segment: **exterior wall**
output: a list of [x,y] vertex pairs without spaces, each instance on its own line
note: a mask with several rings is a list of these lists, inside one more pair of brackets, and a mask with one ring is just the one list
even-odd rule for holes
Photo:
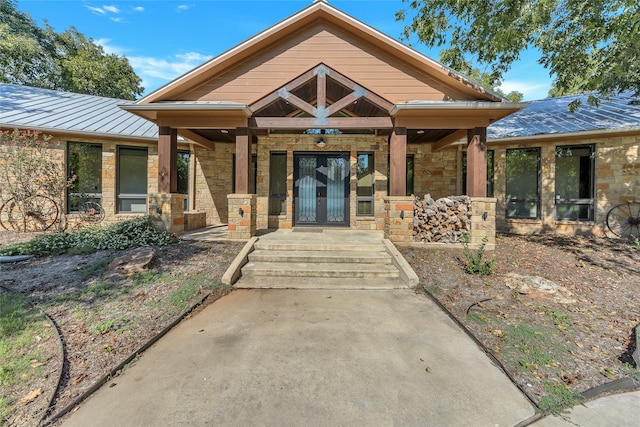
[[[315,145],[319,135],[271,135],[258,137],[257,156],[258,167],[257,174],[257,208],[258,216],[257,220],[258,228],[291,228],[293,224],[293,219],[294,152],[349,152],[351,167],[350,190],[350,228],[366,230],[383,230],[385,213],[384,206],[384,201],[387,191],[388,138],[374,135],[322,135],[327,146],[320,148]],[[358,152],[374,153],[375,183],[374,216],[356,216],[356,164]],[[268,215],[269,175],[270,151],[287,152],[287,188],[286,215]]]
[[357,37],[325,22],[318,22],[274,45],[258,52],[249,59],[218,75],[180,97],[184,100],[231,101],[250,104],[281,87],[318,64],[323,63],[354,80],[355,82],[394,103],[418,99],[428,100],[469,99],[468,95],[447,86],[440,81],[403,62],[366,40]]
[[[489,149],[494,150],[495,167],[494,171],[495,195],[497,202],[496,211],[497,229],[501,231],[523,234],[550,232],[565,234],[584,234],[601,235],[606,234],[606,214],[614,205],[628,201],[640,201],[640,136],[623,136],[619,137],[597,138],[578,140],[565,140],[559,139],[552,142],[542,143],[529,142],[525,144],[490,144]],[[555,146],[588,145],[595,144],[595,217],[593,222],[555,220]],[[541,155],[540,200],[540,219],[506,219],[506,150],[512,148],[530,148],[539,146]]]
[[431,144],[409,144],[407,148],[407,155],[414,154],[414,192],[416,196],[422,196],[429,193],[435,199],[459,194],[457,191],[457,185],[459,178],[458,151],[456,147],[447,148],[433,153]]
[[235,151],[235,144],[229,143],[215,143],[215,150],[208,150],[203,148],[195,147],[195,190],[193,194],[195,210],[206,212],[206,225],[228,223],[228,205],[227,194],[233,193],[233,155]]

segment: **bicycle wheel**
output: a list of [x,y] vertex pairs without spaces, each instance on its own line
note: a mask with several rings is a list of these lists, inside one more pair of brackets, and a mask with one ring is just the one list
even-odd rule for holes
[[92,201],[88,201],[81,204],[79,208],[82,215],[83,222],[90,223],[97,223],[101,222],[104,218],[105,214],[103,208],[99,203]]
[[609,230],[618,237],[627,238],[640,238],[640,203],[634,202],[629,202],[617,205],[610,209],[606,217],[606,223]]
[[14,198],[8,200],[2,208],[3,214],[6,208],[6,221],[3,221],[3,227],[7,230],[7,222],[11,230],[20,231],[42,231],[48,229],[57,221],[59,213],[58,207],[54,200],[46,196],[40,195],[36,195],[19,201]]

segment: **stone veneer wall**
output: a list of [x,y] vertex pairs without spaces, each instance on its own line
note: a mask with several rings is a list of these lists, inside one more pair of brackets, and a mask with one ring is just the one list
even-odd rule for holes
[[[257,219],[258,229],[267,228],[291,228],[293,224],[293,188],[294,152],[349,152],[351,165],[350,192],[350,228],[366,230],[383,230],[385,213],[384,206],[384,200],[387,190],[388,137],[371,135],[322,135],[327,146],[320,148],[315,145],[320,135],[270,135],[268,136],[258,136],[257,159],[258,163],[257,180],[257,211],[259,215]],[[356,162],[358,153],[374,153],[375,183],[374,216],[356,216]],[[268,215],[269,179],[269,170],[270,154],[272,152],[287,152],[287,188],[286,215]]]
[[450,147],[433,153],[431,144],[409,144],[407,148],[407,155],[414,154],[414,194],[417,195],[431,194],[434,199],[445,197],[459,193],[457,191],[457,184],[459,179],[458,168],[458,147]]
[[[598,138],[578,140],[559,140],[546,144],[532,142],[526,145],[511,145],[489,146],[489,149],[494,150],[495,168],[495,196],[497,200],[496,215],[498,230],[522,234],[546,232],[554,232],[566,234],[588,234],[601,235],[606,233],[606,215],[609,209],[619,203],[630,201],[640,201],[640,136],[622,136],[620,137]],[[555,220],[555,146],[585,145],[595,144],[595,185],[596,189],[595,200],[595,222]],[[506,192],[506,148],[541,147],[541,184],[540,191],[541,203],[541,219],[507,219],[505,202]]]
[[206,212],[206,225],[228,223],[228,205],[227,194],[232,193],[234,176],[233,171],[233,155],[235,151],[235,143],[215,143],[215,150],[210,150],[198,147],[194,148],[195,168],[195,190],[193,195],[195,204],[195,210]]

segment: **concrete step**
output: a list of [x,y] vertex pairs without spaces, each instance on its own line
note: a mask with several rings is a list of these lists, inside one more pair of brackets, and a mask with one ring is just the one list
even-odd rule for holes
[[310,251],[306,250],[292,251],[270,250],[257,250],[248,255],[249,262],[265,262],[308,263],[338,263],[361,264],[392,264],[392,258],[388,253],[380,251]]
[[399,272],[395,266],[387,264],[356,264],[332,263],[272,262],[249,262],[242,269],[242,277],[249,277],[263,276],[270,277],[313,277],[336,278],[363,278],[367,279],[384,278],[400,278]]
[[255,250],[282,251],[327,251],[334,252],[338,251],[347,252],[386,252],[382,243],[349,243],[351,242],[342,243],[338,241],[333,242],[319,241],[315,242],[311,241],[299,242],[301,241],[285,241],[263,240],[258,240],[255,245]]
[[309,277],[290,277],[286,278],[278,277],[252,276],[254,277],[242,277],[235,285],[236,288],[247,289],[312,289],[335,290],[379,290],[402,289],[408,288],[403,281],[393,278],[378,278],[374,280],[358,278],[331,278]]

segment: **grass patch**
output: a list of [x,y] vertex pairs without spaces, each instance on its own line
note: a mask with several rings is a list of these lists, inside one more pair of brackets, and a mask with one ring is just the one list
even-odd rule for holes
[[546,413],[550,413],[557,416],[561,415],[566,409],[574,406],[582,401],[583,399],[582,395],[578,392],[569,390],[565,384],[557,382],[545,381],[543,387],[547,394],[543,396],[539,403],[540,409]]
[[81,280],[90,280],[88,279],[99,277],[105,274],[114,257],[107,257],[82,267],[78,270]]
[[10,394],[11,388],[23,382],[40,375],[42,370],[41,364],[45,362],[41,349],[39,345],[52,337],[54,333],[43,314],[32,306],[24,297],[18,294],[4,291],[0,289],[0,386],[2,390],[0,397],[0,415],[3,419],[11,411],[11,407],[16,404],[16,398]]

